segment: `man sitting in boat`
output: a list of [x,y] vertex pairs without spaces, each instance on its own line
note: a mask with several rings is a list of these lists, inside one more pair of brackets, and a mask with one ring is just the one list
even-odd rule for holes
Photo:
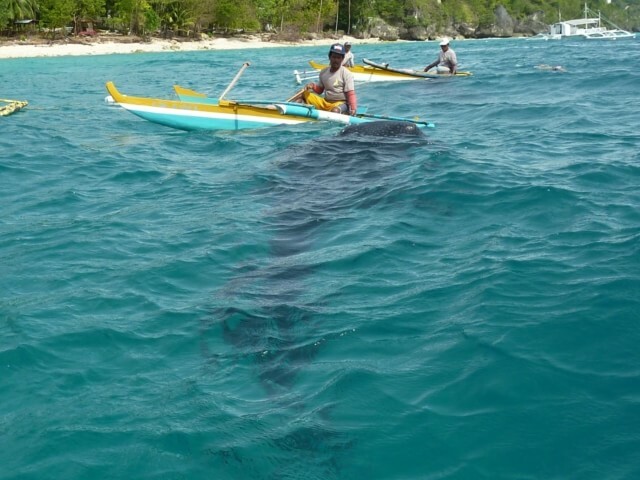
[[[312,105],[321,110],[344,114],[355,115],[357,108],[357,101],[355,92],[353,75],[348,69],[342,66],[342,62],[345,56],[345,50],[342,44],[337,43],[332,45],[329,52],[329,61],[330,65],[321,70],[319,74],[319,83],[310,83],[306,85],[302,95],[305,103]],[[319,96],[324,92],[325,97]]]
[[344,58],[342,62],[342,65],[346,67],[353,67],[355,64],[355,59],[354,55],[351,51],[352,44],[348,41],[347,40],[344,44],[345,54]]
[[437,60],[425,67],[424,71],[427,72],[432,68],[437,66],[437,74],[448,74],[455,75],[457,68],[457,58],[455,52],[449,46],[450,41],[448,38],[444,38],[440,43],[441,50]]

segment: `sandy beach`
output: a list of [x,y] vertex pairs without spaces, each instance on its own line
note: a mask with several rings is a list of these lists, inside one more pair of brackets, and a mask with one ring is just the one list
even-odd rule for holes
[[44,43],[39,44],[17,41],[0,43],[0,59],[40,57],[69,56],[119,54],[176,51],[222,50],[300,46],[329,45],[336,42],[352,41],[354,45],[368,43],[378,43],[379,39],[370,39],[364,40],[346,36],[336,39],[331,38],[296,42],[280,42],[264,41],[258,36],[252,36],[228,38],[217,38],[195,41],[187,41],[152,39],[148,42],[124,42],[122,36],[117,39],[100,36],[85,41]]

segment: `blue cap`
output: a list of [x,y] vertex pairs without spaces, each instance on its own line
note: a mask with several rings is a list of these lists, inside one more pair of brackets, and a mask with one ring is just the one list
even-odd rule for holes
[[339,43],[337,43],[332,45],[329,52],[329,56],[332,53],[336,53],[336,54],[344,56],[345,55],[345,51],[343,45]]

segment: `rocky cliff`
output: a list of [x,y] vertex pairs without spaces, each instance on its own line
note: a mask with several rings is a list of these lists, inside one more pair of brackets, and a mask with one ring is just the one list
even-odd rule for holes
[[431,40],[445,36],[456,38],[475,38],[529,36],[548,31],[548,25],[542,21],[543,12],[536,12],[519,21],[511,16],[501,4],[495,10],[491,21],[475,25],[467,23],[451,23],[437,30],[435,26],[416,26],[410,27],[389,25],[380,18],[369,19],[368,25],[359,31],[353,33],[363,38],[377,37],[386,40]]

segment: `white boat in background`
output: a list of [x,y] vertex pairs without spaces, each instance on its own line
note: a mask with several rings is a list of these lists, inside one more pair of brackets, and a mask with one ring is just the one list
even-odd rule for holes
[[[560,21],[552,25],[548,34],[540,36],[547,40],[554,40],[568,38],[577,39],[581,38],[588,39],[607,39],[611,40],[627,38],[635,38],[635,33],[624,30],[603,17],[599,11],[596,13],[588,8],[585,2],[584,9],[584,18],[565,21]],[[609,28],[608,25],[614,28]]]

